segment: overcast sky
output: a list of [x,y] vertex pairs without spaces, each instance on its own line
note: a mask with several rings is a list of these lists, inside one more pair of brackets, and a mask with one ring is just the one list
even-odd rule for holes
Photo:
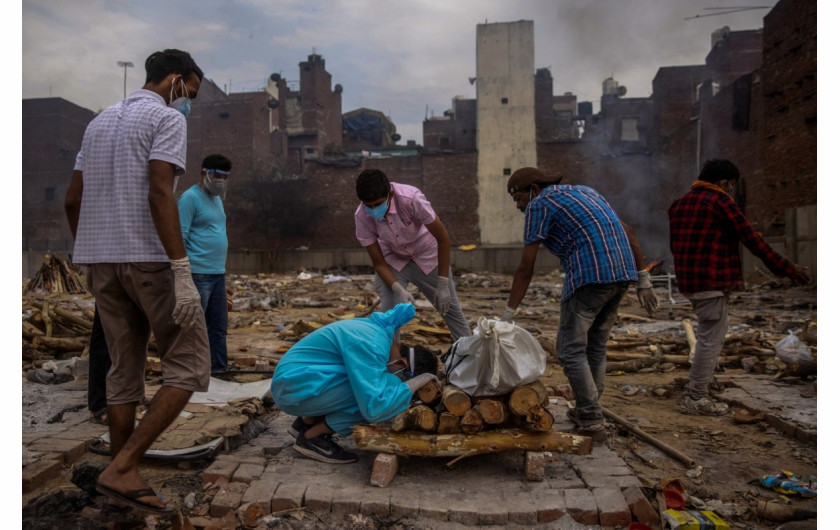
[[234,92],[261,90],[271,72],[280,72],[296,89],[300,64],[314,50],[324,58],[333,82],[343,85],[343,112],[366,106],[390,115],[404,141],[413,139],[422,144],[422,122],[427,114],[441,116],[456,95],[476,97],[468,78],[475,75],[476,24],[534,20],[536,68],[550,67],[554,80],[554,93],[574,92],[580,101],[593,101],[597,112],[602,80],[612,76],[628,89],[627,97],[650,96],[652,79],[660,66],[702,64],[709,50],[712,31],[726,25],[732,30],[759,29],[769,8],[716,16],[707,7],[773,6],[775,1],[747,0],[464,0],[423,0],[412,2],[381,0],[140,0],[24,0],[22,4],[22,98],[59,96],[97,112],[123,97],[123,70],[116,62],[131,61],[136,66],[127,70],[128,93],[143,85],[143,63],[151,52],[171,46],[189,51],[210,79]]

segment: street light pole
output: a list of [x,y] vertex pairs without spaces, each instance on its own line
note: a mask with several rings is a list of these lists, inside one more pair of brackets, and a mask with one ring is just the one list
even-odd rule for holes
[[124,100],[126,97],[126,92],[127,72],[127,68],[130,67],[134,67],[133,63],[132,62],[122,61],[118,61],[117,65],[124,68]]

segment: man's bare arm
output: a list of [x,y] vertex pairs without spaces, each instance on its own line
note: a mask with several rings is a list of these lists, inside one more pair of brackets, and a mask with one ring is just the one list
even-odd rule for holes
[[171,163],[153,159],[149,164],[150,175],[149,192],[148,198],[153,222],[162,244],[170,260],[183,259],[186,255],[180,225],[179,212],[174,194],[175,168]]

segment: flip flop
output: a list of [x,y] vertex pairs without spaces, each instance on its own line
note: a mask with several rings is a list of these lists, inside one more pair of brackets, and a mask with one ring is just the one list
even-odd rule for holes
[[143,511],[163,515],[171,515],[175,510],[171,507],[159,507],[137,501],[136,499],[149,496],[153,497],[158,496],[151,488],[145,488],[122,493],[97,483],[95,488],[98,492],[111,498]]

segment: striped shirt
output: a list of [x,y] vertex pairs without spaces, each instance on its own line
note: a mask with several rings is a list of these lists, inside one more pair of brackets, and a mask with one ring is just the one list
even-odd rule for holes
[[149,202],[149,162],[155,159],[175,165],[177,176],[184,173],[186,154],[186,119],[176,110],[168,107],[161,96],[149,90],[139,89],[124,100],[102,111],[87,127],[74,169],[83,172],[83,193],[73,257],[74,264],[143,262],[169,262],[168,258],[153,223]]
[[668,211],[670,223],[670,246],[674,261],[677,285],[681,293],[687,294],[711,291],[744,291],[744,283],[738,243],[743,243],[748,250],[760,259],[776,276],[788,276],[794,272],[794,264],[773,250],[755,230],[732,198],[724,192],[701,182],[695,183],[692,190],[675,201]]
[[585,285],[637,281],[636,266],[628,238],[617,216],[604,197],[592,188],[576,185],[552,185],[543,189],[540,194],[528,203],[525,212],[524,241],[526,245],[541,241],[550,252],[559,258],[566,275],[564,286],[563,301],[568,300],[577,289]]

